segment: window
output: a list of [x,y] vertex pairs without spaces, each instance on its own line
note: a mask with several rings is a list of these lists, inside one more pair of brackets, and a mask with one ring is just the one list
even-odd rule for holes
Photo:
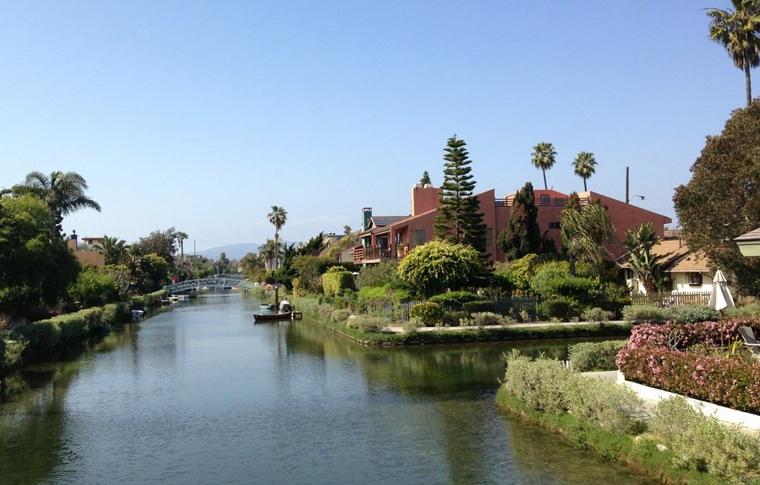
[[550,201],[551,199],[549,194],[541,194],[540,197],[540,205],[543,206],[548,206],[550,205]]
[[693,273],[687,273],[687,278],[689,286],[702,286],[703,282],[703,276],[701,273],[695,272],[691,272]]
[[412,246],[416,246],[424,244],[426,241],[426,231],[423,229],[417,229],[412,232]]
[[548,226],[550,230],[551,229],[559,229],[560,227],[560,222],[550,222]]

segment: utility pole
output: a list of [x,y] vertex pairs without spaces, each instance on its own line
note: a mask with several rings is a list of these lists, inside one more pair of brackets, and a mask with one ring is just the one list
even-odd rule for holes
[[629,166],[626,166],[625,181],[625,200],[626,204],[630,204],[629,187]]

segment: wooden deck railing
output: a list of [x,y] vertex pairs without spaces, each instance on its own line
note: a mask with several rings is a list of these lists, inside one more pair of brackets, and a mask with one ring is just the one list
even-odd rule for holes
[[377,246],[373,247],[358,247],[353,250],[353,257],[354,263],[359,264],[365,261],[370,261],[392,259],[401,259],[407,255],[409,251],[409,246],[405,244],[400,244],[389,247],[381,247]]
[[633,305],[652,305],[660,307],[664,307],[690,305],[707,305],[711,296],[711,292],[707,291],[702,291],[698,292],[684,292],[662,293],[657,293],[645,295],[633,295],[631,299]]

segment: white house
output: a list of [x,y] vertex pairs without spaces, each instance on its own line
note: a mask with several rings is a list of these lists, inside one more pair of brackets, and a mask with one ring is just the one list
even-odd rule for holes
[[[665,291],[676,293],[688,293],[711,292],[714,273],[709,260],[701,251],[697,252],[690,251],[685,242],[679,238],[662,240],[651,251],[656,255],[665,275]],[[627,254],[619,258],[619,264],[625,271],[627,283],[633,295],[645,295],[646,291],[644,285],[627,263]]]

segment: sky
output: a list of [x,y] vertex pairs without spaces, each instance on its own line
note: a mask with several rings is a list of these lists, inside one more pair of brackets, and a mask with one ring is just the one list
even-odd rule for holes
[[531,149],[539,140],[554,143],[558,164],[547,173],[549,186],[564,192],[582,190],[582,180],[573,175],[571,161],[579,151],[592,151],[599,165],[588,189],[623,199],[625,166],[631,166],[631,193],[646,196],[636,205],[673,217],[672,190],[690,178],[689,168],[703,148],[705,136],[719,133],[731,112],[744,104],[744,80],[721,46],[708,40],[705,7],[729,7],[730,1],[654,0],[626,2],[602,0],[460,1],[178,1],[82,2],[77,1],[0,2],[0,189],[20,182],[29,171],[75,171],[87,178],[90,196],[101,204],[102,212],[83,210],[66,218],[63,230],[89,236],[106,234],[133,241],[151,231],[173,226],[189,234],[199,250],[231,243],[265,241],[274,232],[266,217],[272,204],[284,206],[289,216],[282,237],[291,242],[361,224],[361,208],[371,206],[377,215],[408,215],[410,189],[427,169],[436,185],[441,184],[445,139],[455,134],[467,141],[478,191],[494,188],[499,197],[513,192],[527,181],[542,186],[541,172],[530,164]]

